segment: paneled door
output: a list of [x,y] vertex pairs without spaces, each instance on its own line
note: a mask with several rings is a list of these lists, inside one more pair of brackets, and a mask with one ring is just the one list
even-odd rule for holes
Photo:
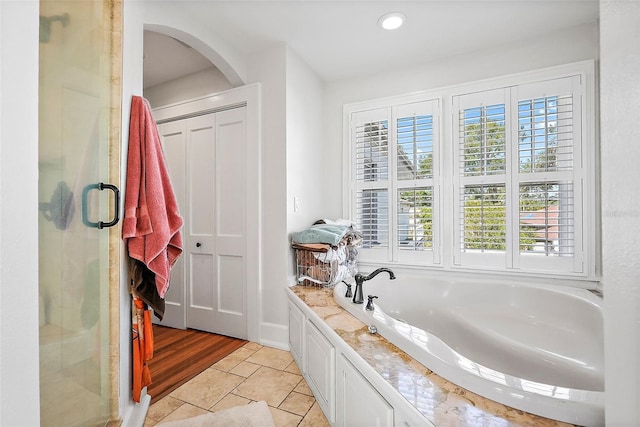
[[184,254],[173,269],[170,287],[165,299],[167,306],[165,318],[161,324],[181,328],[187,327],[240,338],[247,338],[246,301],[246,236],[245,183],[246,129],[245,106],[163,124],[158,127],[162,136],[169,169],[181,212],[185,220],[183,232]]

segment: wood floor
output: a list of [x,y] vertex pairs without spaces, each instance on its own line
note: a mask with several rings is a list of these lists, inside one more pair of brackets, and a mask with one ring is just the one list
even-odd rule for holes
[[149,364],[152,379],[152,383],[148,388],[147,392],[151,397],[152,404],[159,400],[221,359],[244,345],[247,341],[190,329],[182,330],[165,327],[153,324],[154,336],[154,355]]

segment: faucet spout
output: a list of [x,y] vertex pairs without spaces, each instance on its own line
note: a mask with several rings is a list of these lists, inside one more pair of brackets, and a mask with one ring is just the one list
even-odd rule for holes
[[364,281],[370,280],[382,272],[386,272],[388,273],[391,280],[393,280],[396,278],[395,275],[392,270],[391,270],[387,268],[378,268],[364,278]]
[[356,286],[352,301],[353,303],[360,304],[364,303],[363,292],[363,283],[368,280],[370,280],[382,272],[387,272],[391,280],[396,278],[394,272],[387,268],[378,268],[368,275],[362,275],[361,273],[357,273],[354,277],[356,284]]

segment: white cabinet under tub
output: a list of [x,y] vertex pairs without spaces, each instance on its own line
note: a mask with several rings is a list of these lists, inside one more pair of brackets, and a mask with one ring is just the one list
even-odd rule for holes
[[329,423],[334,427],[424,427],[432,424],[428,421],[361,358],[353,349],[306,304],[288,288],[289,306],[289,344],[292,355]]
[[307,382],[314,394],[328,421],[333,424],[335,419],[335,393],[336,389],[335,372],[336,352],[335,348],[331,343],[319,330],[311,320],[307,319],[306,324],[306,346],[305,361]]
[[291,302],[289,302],[289,346],[291,354],[301,371],[304,372],[304,348],[305,332],[304,328],[305,322],[305,317],[301,309]]
[[337,398],[337,418],[336,425],[354,427],[381,427],[394,425],[394,409],[366,379],[361,373],[345,356],[340,355],[338,365]]

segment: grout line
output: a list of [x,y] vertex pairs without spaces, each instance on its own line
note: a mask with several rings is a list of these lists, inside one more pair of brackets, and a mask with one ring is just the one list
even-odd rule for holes
[[[263,367],[273,369],[277,371],[299,376],[301,378],[277,407],[267,405],[270,407],[290,414],[301,418],[297,425],[298,427],[310,412],[313,407],[318,402],[313,395],[309,395],[295,390],[303,382],[309,388],[304,377],[301,372],[297,373],[285,371],[295,360],[289,363],[283,369],[279,369],[256,362],[247,362],[247,360],[265,346],[259,347],[261,349],[254,350],[246,349],[253,352],[250,355],[244,358],[230,370],[225,371],[214,366],[217,363],[229,357],[233,356],[236,350],[224,358],[208,367],[207,369],[212,369],[241,378],[243,379],[237,386],[223,396],[209,408],[203,408],[194,404],[172,396],[171,393],[166,396],[183,403],[160,420],[151,419],[156,423],[160,423],[184,405],[187,404],[209,412],[215,412],[210,410],[225,398],[231,395],[248,400],[248,404],[256,401],[235,393],[239,387],[252,377],[260,368],[256,369],[253,373],[246,377],[229,372],[243,362],[251,363]],[[279,407],[292,395],[293,392],[302,396],[311,397],[313,401],[303,415],[298,414]],[[238,349],[244,349],[247,344]],[[155,405],[163,400],[162,399],[154,404]]]

